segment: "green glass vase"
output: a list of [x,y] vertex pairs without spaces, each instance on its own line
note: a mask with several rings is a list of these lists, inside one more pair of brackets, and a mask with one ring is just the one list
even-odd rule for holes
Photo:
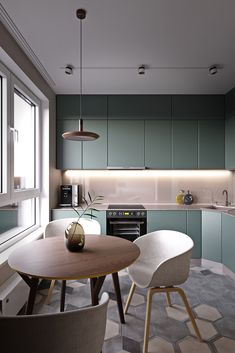
[[82,226],[79,222],[73,222],[66,228],[65,233],[65,241],[67,249],[72,252],[78,252],[82,250],[85,244],[85,235],[84,230]]

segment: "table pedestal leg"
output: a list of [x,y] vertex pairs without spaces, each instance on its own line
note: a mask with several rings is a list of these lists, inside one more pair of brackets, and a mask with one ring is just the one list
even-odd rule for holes
[[62,280],[61,287],[61,293],[60,308],[60,312],[64,312],[65,300],[66,284],[66,280]]
[[27,305],[26,308],[26,315],[29,315],[33,313],[33,310],[36,294],[39,281],[39,278],[35,278],[33,277],[31,278],[25,275],[21,274],[20,275],[25,282],[27,283],[30,288]]
[[113,282],[116,296],[118,308],[120,320],[122,324],[125,324],[125,320],[123,310],[122,300],[121,295],[120,287],[118,273],[116,272],[117,273],[112,273]]
[[91,278],[90,280],[91,296],[92,304],[93,306],[98,305],[99,302],[98,297],[102,286],[105,279],[105,276],[100,276],[102,277],[95,278]]

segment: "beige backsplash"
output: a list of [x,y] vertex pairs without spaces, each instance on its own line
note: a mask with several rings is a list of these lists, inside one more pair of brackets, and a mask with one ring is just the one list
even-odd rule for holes
[[188,190],[195,196],[195,202],[205,204],[217,202],[224,203],[224,197],[222,194],[223,189],[228,189],[229,201],[235,204],[234,195],[235,179],[234,172],[224,171],[149,171],[145,170],[143,171],[65,171],[62,178],[64,184],[77,184],[82,185],[83,195],[90,191],[91,195],[104,195],[104,202],[111,203],[175,203],[175,196],[181,189]]

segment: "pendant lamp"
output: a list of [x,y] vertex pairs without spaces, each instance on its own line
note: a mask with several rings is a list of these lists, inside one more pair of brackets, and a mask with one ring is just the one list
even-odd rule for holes
[[62,134],[62,137],[67,140],[78,141],[92,141],[98,138],[99,136],[97,133],[85,131],[83,130],[82,109],[82,20],[86,18],[86,10],[82,9],[78,9],[76,12],[77,17],[80,21],[80,110],[79,123],[78,130],[73,131],[69,131]]

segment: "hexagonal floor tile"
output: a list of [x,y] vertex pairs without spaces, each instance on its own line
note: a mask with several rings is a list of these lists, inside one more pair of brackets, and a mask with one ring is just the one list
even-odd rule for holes
[[234,353],[235,351],[235,340],[230,339],[230,338],[223,337],[218,340],[214,342],[214,344],[218,352],[219,353]]
[[[132,298],[131,303],[130,305],[135,306],[141,305],[141,304],[145,303],[145,301],[144,296],[143,296],[139,294],[134,294]],[[124,302],[128,301],[127,300],[127,297],[129,296],[124,296]]]
[[108,320],[107,320],[105,336],[105,340],[109,339],[115,336],[119,335],[119,324],[115,323],[114,321]]
[[148,351],[148,353],[174,353],[174,349],[172,345],[172,344],[161,338],[157,337],[156,338],[149,340]]
[[203,342],[199,342],[196,338],[190,337],[188,337],[179,343],[179,346],[182,353],[204,353],[211,353],[211,351],[207,344]]
[[184,320],[188,319],[188,315],[186,310],[185,307],[178,305],[174,304],[174,305],[166,307],[166,311],[168,316],[176,320],[181,321],[186,321]]
[[[218,333],[212,324],[212,323],[199,319],[195,319],[196,322],[201,335],[202,339],[207,340],[211,339],[213,337]],[[193,336],[196,336],[195,332],[192,325],[191,321],[187,322],[187,324],[190,331]]]
[[123,350],[116,353],[131,353],[127,351],[125,351],[127,350]]
[[194,309],[198,317],[204,319],[212,321],[215,321],[222,317],[222,316],[218,310],[214,307],[208,305],[202,304],[201,304]]

